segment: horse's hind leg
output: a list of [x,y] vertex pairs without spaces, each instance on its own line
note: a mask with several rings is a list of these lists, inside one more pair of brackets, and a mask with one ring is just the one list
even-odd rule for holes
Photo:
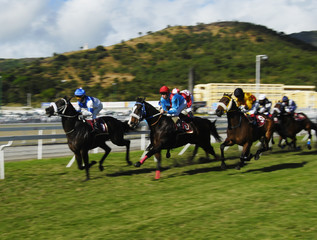
[[120,140],[112,139],[111,141],[118,146],[125,146],[126,148],[126,158],[125,158],[128,165],[132,165],[132,163],[129,158],[130,144],[130,140],[124,139],[122,134],[122,138],[118,139]]
[[312,147],[311,146],[311,137],[312,139],[311,129],[312,125],[311,127],[312,124],[309,122],[308,122],[305,127],[305,129],[308,133],[309,137],[308,135],[307,143],[307,147],[310,151]]
[[104,161],[111,151],[111,148],[105,143],[102,144],[98,146],[105,150],[105,154],[104,154],[99,162],[99,170],[102,171],[104,170],[103,163]]
[[[192,163],[194,158],[196,155],[198,151],[199,146],[196,144],[192,155],[189,159],[189,163]],[[206,152],[207,156],[208,156],[208,155]]]

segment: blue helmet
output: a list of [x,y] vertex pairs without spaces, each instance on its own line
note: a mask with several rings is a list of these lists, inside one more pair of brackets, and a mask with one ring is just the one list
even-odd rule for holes
[[282,100],[283,102],[287,102],[289,100],[287,96],[283,96]]
[[76,89],[76,90],[74,94],[75,96],[79,96],[80,97],[86,94],[85,90],[81,88],[80,88]]

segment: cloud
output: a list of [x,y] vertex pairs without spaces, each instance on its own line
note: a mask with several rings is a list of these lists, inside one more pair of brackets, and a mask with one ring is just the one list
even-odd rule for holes
[[266,26],[274,30],[289,33],[304,31],[317,30],[317,7],[314,0],[192,0],[96,0],[92,1],[88,0],[0,0],[0,22],[3,23],[0,29],[0,58],[43,57],[52,56],[53,52],[60,53],[77,50],[86,43],[92,48],[98,45],[111,45],[140,36],[138,32],[158,31],[169,25],[195,25],[200,22],[205,23],[210,23],[218,21],[245,21]]

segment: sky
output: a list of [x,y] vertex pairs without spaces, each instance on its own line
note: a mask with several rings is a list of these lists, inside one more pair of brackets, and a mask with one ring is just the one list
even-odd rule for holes
[[0,0],[0,58],[50,57],[55,53],[60,54],[81,49],[86,43],[90,49],[99,45],[108,46],[139,37],[139,33],[144,34],[161,30],[169,26],[192,26],[201,23],[207,24],[222,21],[231,21],[248,22],[265,26],[275,31],[287,34],[317,30],[317,0]]

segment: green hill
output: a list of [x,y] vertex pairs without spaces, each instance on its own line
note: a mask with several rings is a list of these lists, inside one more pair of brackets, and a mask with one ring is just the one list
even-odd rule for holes
[[317,47],[317,31],[302,31],[304,32],[295,33],[288,35],[290,36],[312,45],[316,47]]
[[172,87],[187,88],[189,68],[195,68],[196,80],[195,84],[214,82],[236,82],[247,83],[255,81],[255,56],[259,54],[265,54],[269,56],[269,60],[261,64],[261,83],[278,83],[308,85],[317,85],[317,48],[311,45],[260,25],[238,22],[219,22],[210,24],[204,24],[200,23],[195,26],[181,26],[169,27],[157,32],[149,32],[143,36],[108,47],[98,46],[92,49],[60,54],[54,53],[53,57],[32,59],[0,59],[0,72],[3,92],[2,101],[4,105],[12,103],[26,104],[26,93],[32,93],[32,103],[46,102],[65,95],[72,95],[75,88],[80,86],[85,88],[89,95],[97,96],[103,101],[133,101],[138,96],[145,96],[149,100],[159,99],[158,90],[162,84]]

